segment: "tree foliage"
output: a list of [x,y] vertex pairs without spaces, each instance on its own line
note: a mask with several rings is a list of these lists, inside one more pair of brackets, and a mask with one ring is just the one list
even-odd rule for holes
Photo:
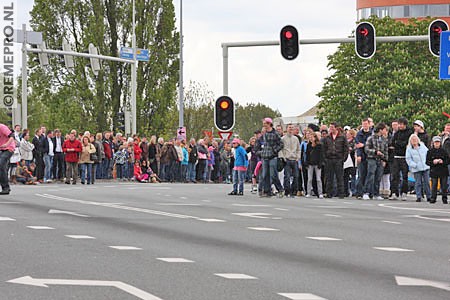
[[[450,92],[450,85],[438,79],[439,59],[431,55],[428,49],[428,42],[378,43],[376,55],[368,60],[359,59],[356,55],[353,44],[341,44],[335,54],[328,56],[329,62],[328,67],[333,73],[327,80],[318,96],[322,98],[319,104],[320,109],[319,117],[322,122],[336,121],[344,125],[359,125],[363,117],[372,117],[376,122],[381,121],[388,122],[396,118],[403,116],[411,120],[420,119],[425,123],[428,131],[438,132],[448,120],[442,113],[450,110],[449,96]],[[367,20],[375,25],[377,36],[426,35],[431,19],[419,21],[411,18],[407,24],[401,23],[387,17],[382,19],[373,17]]]
[[[28,61],[31,68],[29,80],[29,109],[30,113],[29,124],[35,127],[44,123],[51,128],[59,127],[65,131],[71,128],[88,129],[93,131],[117,128],[117,113],[130,104],[131,92],[131,69],[129,64],[107,61],[102,61],[102,69],[96,77],[88,66],[89,60],[82,58],[75,58],[75,70],[67,70],[61,56],[50,56],[50,65],[44,68],[38,66],[37,56],[31,54]],[[172,0],[156,0],[152,1],[136,0],[136,39],[138,48],[149,49],[151,62],[140,62],[137,71],[137,128],[139,132],[155,132],[162,129],[171,117],[170,113],[176,102],[176,87],[178,80],[178,71],[179,35],[175,29],[175,14]],[[36,0],[31,15],[31,25],[34,31],[42,31],[48,49],[61,49],[63,38],[67,40],[75,52],[86,52],[90,43],[96,46],[101,54],[117,57],[121,46],[131,47],[132,31],[132,0]]]

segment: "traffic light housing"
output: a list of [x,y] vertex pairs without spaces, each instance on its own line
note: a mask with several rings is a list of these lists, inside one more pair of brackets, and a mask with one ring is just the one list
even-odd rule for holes
[[367,22],[363,22],[358,24],[356,28],[355,35],[355,49],[356,53],[360,58],[365,59],[369,59],[375,54],[376,50],[376,34],[375,27],[371,23]]
[[296,58],[298,56],[299,52],[299,39],[298,32],[296,28],[290,25],[286,25],[288,26],[283,27],[280,33],[280,37],[281,53],[284,58],[288,60],[292,60]]
[[435,56],[439,57],[440,53],[440,42],[441,32],[449,30],[448,29],[448,24],[444,21],[439,19],[432,22],[429,27],[429,49],[431,53]]
[[235,109],[233,100],[229,97],[225,96],[221,96],[216,100],[215,107],[214,120],[216,128],[220,131],[231,131],[235,124]]

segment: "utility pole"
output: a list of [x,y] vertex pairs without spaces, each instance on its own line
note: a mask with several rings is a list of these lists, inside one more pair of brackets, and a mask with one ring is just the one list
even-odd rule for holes
[[183,11],[182,6],[183,0],[180,0],[180,55],[179,86],[179,126],[180,128],[184,126],[184,98],[183,67]]
[[131,102],[132,124],[132,134],[136,134],[137,132],[137,116],[136,107],[137,79],[137,61],[136,57],[137,53],[136,44],[136,34],[135,29],[136,25],[135,4],[135,0],[133,0],[133,4],[132,23],[133,23],[132,36],[133,59],[134,62],[132,63],[131,67],[132,75],[131,73],[132,79],[132,91]]
[[27,121],[28,116],[27,107],[28,109],[27,100],[27,49],[26,45],[27,43],[27,37],[26,24],[22,24],[22,29],[24,36],[22,47],[22,124],[21,124],[23,129],[24,129],[28,128]]

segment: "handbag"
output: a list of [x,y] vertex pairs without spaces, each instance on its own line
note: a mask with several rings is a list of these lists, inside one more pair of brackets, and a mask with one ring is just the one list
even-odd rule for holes
[[283,170],[286,164],[286,161],[282,158],[278,157],[277,160],[277,171],[280,172]]

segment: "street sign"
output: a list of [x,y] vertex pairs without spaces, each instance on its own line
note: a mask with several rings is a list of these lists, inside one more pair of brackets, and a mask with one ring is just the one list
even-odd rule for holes
[[450,31],[444,31],[441,33],[440,54],[440,62],[439,75],[439,79],[444,80],[450,80]]
[[218,133],[220,138],[223,140],[230,140],[231,137],[233,133],[232,131],[226,132],[219,131]]
[[[136,59],[139,61],[144,61],[148,62],[149,60],[149,50],[147,49],[140,49],[138,48],[136,52]],[[128,47],[121,47],[120,54],[120,58],[127,59],[133,59],[133,49]]]
[[[26,39],[27,41],[27,43],[32,44],[40,45],[43,41],[43,36],[42,32],[26,31],[27,35]],[[19,43],[23,43],[24,41],[24,31],[19,29],[15,29],[14,32],[15,36],[14,38],[14,42]]]
[[177,139],[181,141],[182,140],[186,141],[186,127],[179,127],[177,131]]

